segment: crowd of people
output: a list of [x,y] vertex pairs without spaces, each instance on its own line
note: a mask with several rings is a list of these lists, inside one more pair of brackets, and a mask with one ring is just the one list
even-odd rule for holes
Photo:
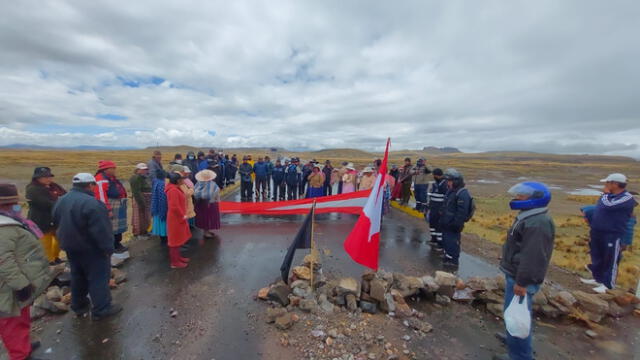
[[[372,189],[382,162],[378,158],[358,172],[353,163],[345,162],[335,168],[328,159],[322,166],[314,159],[301,166],[300,158],[278,158],[273,164],[267,155],[254,162],[250,156],[244,156],[240,165],[236,157],[211,150],[208,154],[189,152],[184,159],[177,153],[167,167],[163,165],[161,152],[155,151],[149,162],[137,164],[129,181],[130,195],[118,175],[116,162],[101,160],[93,173],[78,173],[72,179],[72,187],[68,192],[54,181],[54,175],[49,167],[36,167],[24,194],[29,207],[24,218],[15,184],[0,183],[0,333],[11,359],[26,359],[35,347],[29,340],[30,323],[29,306],[50,282],[49,266],[62,263],[60,252],[64,249],[71,275],[71,308],[77,315],[91,314],[92,319],[97,320],[117,314],[123,307],[112,302],[109,286],[111,268],[130,257],[128,249],[122,242],[124,233],[130,230],[134,236],[155,235],[168,248],[169,266],[174,269],[187,267],[190,259],[181,251],[198,228],[202,234],[199,243],[216,236],[214,231],[220,229],[220,191],[239,176],[242,201],[294,200],[301,196],[309,198]],[[442,252],[443,265],[455,267],[459,265],[461,233],[475,211],[475,201],[466,187],[463,175],[455,169],[430,169],[423,157],[414,165],[408,157],[401,168],[392,165],[382,179],[385,203],[382,211],[389,211],[389,201],[394,199],[407,206],[413,193],[416,201],[416,209],[423,212],[430,229],[431,250]],[[529,308],[533,297],[543,283],[553,251],[555,228],[548,209],[552,194],[546,185],[536,182],[525,182],[512,186],[510,208],[519,211],[504,244],[500,267],[506,276],[505,308],[514,296],[526,297]],[[612,174],[604,180],[605,192],[596,205],[581,209],[591,228],[591,264],[587,267],[594,277],[582,281],[595,286],[594,291],[603,292],[614,287],[621,253],[633,237],[635,197],[626,190],[627,178],[621,174]],[[507,333],[504,338],[510,353],[503,358],[532,359],[531,333],[527,338],[516,338]],[[128,200],[132,200],[131,229],[127,218]]]

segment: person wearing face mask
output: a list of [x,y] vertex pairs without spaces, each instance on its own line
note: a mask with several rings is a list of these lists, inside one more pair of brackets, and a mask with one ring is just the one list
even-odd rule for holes
[[2,183],[0,187],[0,336],[7,350],[10,359],[34,359],[30,354],[40,343],[31,343],[30,338],[31,323],[30,314],[30,306],[35,298],[44,292],[52,279],[47,260],[38,239],[43,235],[35,223],[22,217],[17,188],[14,184]]
[[[500,268],[505,275],[504,311],[506,311],[514,296],[526,297],[529,312],[531,312],[533,297],[539,290],[545,278],[554,248],[555,226],[552,218],[548,213],[547,207],[551,200],[552,196],[547,186],[537,182],[524,182],[514,186],[507,192],[514,197],[510,204],[511,209],[519,212],[513,224],[507,234],[507,239],[503,246]],[[515,359],[528,360],[533,359],[532,340],[532,331],[530,331],[528,337],[524,339],[512,336],[507,331],[505,339],[509,354],[494,355],[493,359],[502,360]]]
[[69,193],[59,199],[53,210],[54,223],[57,227],[57,235],[62,248],[67,254],[71,272],[71,308],[79,317],[91,312],[92,320],[99,320],[119,313],[123,309],[120,305],[112,303],[109,285],[111,270],[110,258],[114,251],[114,239],[112,226],[106,205],[94,197],[94,191],[97,186],[96,178],[89,173],[78,173],[72,179],[73,187]]
[[194,152],[190,150],[187,154],[186,158],[183,162],[183,165],[188,167],[191,171],[190,180],[195,183],[195,179],[194,175],[199,171],[198,168],[198,161]]
[[53,181],[54,176],[49,167],[37,167],[34,171],[31,182],[26,188],[26,197],[29,207],[27,218],[36,223],[44,235],[40,239],[48,260],[51,265],[58,264],[62,262],[59,257],[60,249],[59,244],[55,236],[55,229],[52,225],[52,221],[51,212],[58,198],[66,194],[66,190]]

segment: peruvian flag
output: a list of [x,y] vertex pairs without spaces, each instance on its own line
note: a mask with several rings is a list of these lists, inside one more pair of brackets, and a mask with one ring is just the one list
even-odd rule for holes
[[378,269],[380,231],[385,180],[387,169],[387,164],[390,139],[388,139],[384,156],[374,186],[360,215],[354,227],[344,242],[344,248],[354,261],[358,263],[374,270]]

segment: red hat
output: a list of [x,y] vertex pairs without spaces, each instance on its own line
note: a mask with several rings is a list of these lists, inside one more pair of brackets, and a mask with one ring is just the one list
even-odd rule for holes
[[115,162],[108,160],[102,160],[98,162],[98,171],[100,171],[112,168],[116,168],[116,166]]

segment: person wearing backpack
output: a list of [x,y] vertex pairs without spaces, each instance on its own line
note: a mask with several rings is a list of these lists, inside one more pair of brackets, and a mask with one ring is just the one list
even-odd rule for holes
[[[554,248],[555,226],[547,207],[551,200],[551,193],[546,185],[536,182],[523,182],[514,186],[507,192],[515,198],[510,202],[510,208],[519,212],[507,235],[507,239],[502,249],[502,257],[500,263],[500,269],[505,275],[505,297],[504,308],[505,312],[515,296],[526,297],[529,314],[531,310],[533,297],[539,290],[545,278]],[[508,349],[508,354],[495,355],[493,359],[501,360],[510,359],[517,359],[528,360],[533,359],[532,340],[532,330],[526,338],[513,337],[508,331],[504,339]]]
[[440,217],[439,222],[442,232],[444,252],[443,261],[443,265],[457,267],[459,263],[461,234],[465,223],[471,219],[475,210],[474,202],[469,192],[465,187],[464,179],[461,173],[455,169],[451,168],[445,171],[444,176],[447,182],[448,190],[443,205],[440,209]]

